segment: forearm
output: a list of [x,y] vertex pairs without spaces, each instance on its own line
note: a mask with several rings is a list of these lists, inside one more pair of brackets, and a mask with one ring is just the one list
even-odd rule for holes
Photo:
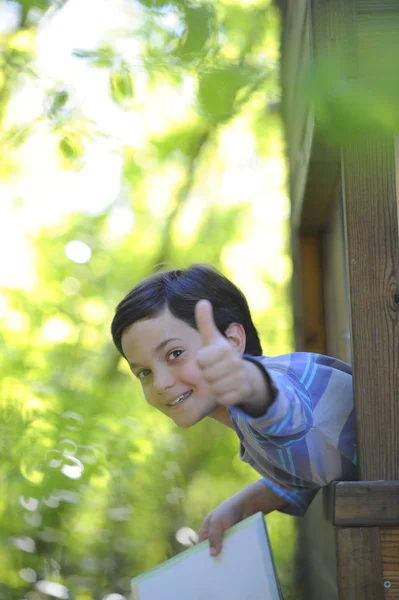
[[266,514],[279,509],[288,504],[287,501],[273,492],[261,479],[247,486],[237,494],[243,506],[243,519],[259,512]]
[[273,400],[273,392],[260,368],[248,360],[243,359],[245,364],[245,368],[247,375],[247,380],[251,382],[251,390],[247,397],[238,405],[249,415],[253,417],[258,417],[263,415]]

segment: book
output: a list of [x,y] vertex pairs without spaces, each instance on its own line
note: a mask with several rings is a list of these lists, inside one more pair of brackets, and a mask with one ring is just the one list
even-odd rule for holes
[[237,524],[225,532],[221,554],[215,558],[209,555],[209,540],[203,541],[152,569],[132,579],[131,584],[132,600],[281,600],[282,598],[263,514],[259,512]]

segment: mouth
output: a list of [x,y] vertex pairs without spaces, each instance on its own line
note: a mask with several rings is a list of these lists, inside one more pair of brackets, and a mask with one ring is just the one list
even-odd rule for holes
[[182,394],[172,402],[167,405],[167,406],[171,407],[175,407],[181,404],[192,394],[192,390],[189,390],[189,391],[183,394]]

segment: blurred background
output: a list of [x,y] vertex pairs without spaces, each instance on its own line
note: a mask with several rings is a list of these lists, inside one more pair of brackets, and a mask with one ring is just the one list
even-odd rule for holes
[[[0,600],[40,600],[48,597],[79,600],[123,600],[129,596],[129,579],[184,550],[191,530],[197,531],[206,513],[258,476],[239,460],[236,435],[215,422],[204,422],[191,430],[181,430],[147,407],[139,388],[111,342],[109,330],[116,304],[134,284],[163,264],[176,268],[203,261],[219,268],[245,291],[267,355],[282,354],[293,349],[290,291],[291,263],[289,253],[285,149],[280,111],[279,50],[280,31],[279,12],[270,0],[112,0],[0,0],[0,366]],[[285,599],[298,598],[292,582],[295,530],[293,518],[275,513],[266,519]]]

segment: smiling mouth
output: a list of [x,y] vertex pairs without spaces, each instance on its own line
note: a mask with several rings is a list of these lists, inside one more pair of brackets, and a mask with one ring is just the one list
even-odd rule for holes
[[168,404],[169,407],[175,407],[177,406],[186,400],[192,393],[191,389],[190,391],[187,392],[179,396],[176,400],[171,403]]

